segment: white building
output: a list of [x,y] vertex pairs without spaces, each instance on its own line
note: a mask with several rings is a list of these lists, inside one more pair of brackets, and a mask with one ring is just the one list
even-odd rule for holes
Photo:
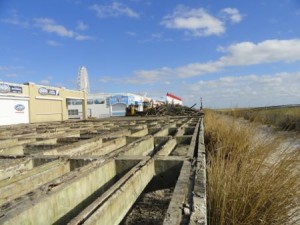
[[169,105],[170,104],[182,105],[183,103],[181,98],[172,94],[173,93],[167,93],[166,96],[166,101]]
[[[130,93],[100,93],[96,94],[88,94],[87,99],[87,116],[91,118],[104,118],[114,116],[126,116],[126,108],[130,105],[135,105],[139,111],[143,111],[143,102],[151,101],[144,96],[136,94]],[[69,117],[75,119],[82,119],[82,102],[74,100],[68,100]]]
[[[111,108],[109,103],[109,99],[111,96],[111,94],[98,93],[100,94],[89,94],[87,97],[87,116],[90,118],[103,118],[110,117],[111,115]],[[82,101],[72,100],[67,101],[69,113],[69,118],[74,119],[82,119],[82,109],[81,104],[82,106]]]

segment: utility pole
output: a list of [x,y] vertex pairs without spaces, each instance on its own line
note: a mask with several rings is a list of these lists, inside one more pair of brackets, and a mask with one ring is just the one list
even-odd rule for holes
[[200,106],[200,110],[204,109],[203,108],[202,101],[202,96],[200,99],[200,104],[201,102]]

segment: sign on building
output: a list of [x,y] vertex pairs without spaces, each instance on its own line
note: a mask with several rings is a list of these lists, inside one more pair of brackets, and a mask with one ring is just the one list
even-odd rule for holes
[[21,86],[11,85],[4,83],[0,83],[0,93],[15,93],[22,94],[23,92],[23,88]]
[[110,105],[114,105],[119,103],[127,105],[128,103],[128,96],[124,96],[119,95],[115,96],[110,97]]

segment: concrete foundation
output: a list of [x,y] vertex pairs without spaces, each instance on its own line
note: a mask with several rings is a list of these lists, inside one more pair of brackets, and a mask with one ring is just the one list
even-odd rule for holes
[[[140,118],[108,118],[104,120],[54,122],[50,123],[30,124],[0,128],[0,224],[123,224],[137,224],[133,221],[144,221],[143,224],[206,224],[206,165],[205,154],[203,117],[148,117]],[[153,218],[148,216],[147,210],[152,213]]]

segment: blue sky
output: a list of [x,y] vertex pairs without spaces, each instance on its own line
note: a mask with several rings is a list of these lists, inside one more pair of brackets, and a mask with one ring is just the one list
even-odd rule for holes
[[119,1],[97,0],[53,0],[49,1],[33,0],[0,0],[0,81],[20,83],[27,82],[76,89],[76,80],[79,67],[84,65],[88,71],[91,92],[122,92],[145,93],[149,96],[160,97],[169,92],[181,97],[186,105],[198,104],[202,96],[206,107],[242,107],[300,103],[300,0],[283,0],[279,1],[269,0],[256,1],[226,0],[187,0],[183,1],[171,0],[125,0]]

